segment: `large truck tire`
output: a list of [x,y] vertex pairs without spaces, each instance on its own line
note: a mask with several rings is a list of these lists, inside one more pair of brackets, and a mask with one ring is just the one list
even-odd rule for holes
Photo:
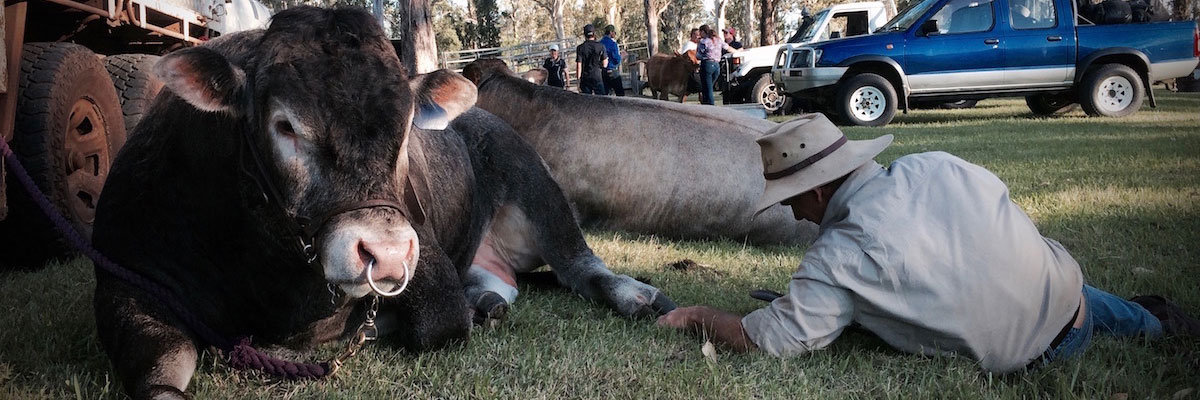
[[894,117],[897,110],[897,95],[890,82],[881,76],[873,73],[863,73],[850,78],[840,85],[837,91],[835,109],[843,122],[850,125],[861,126],[882,126],[888,124]]
[[757,81],[751,90],[750,96],[753,101],[763,106],[768,114],[774,113],[781,114],[788,112],[792,105],[792,98],[778,87],[773,81],[770,74],[762,74]]
[[1145,90],[1140,77],[1134,70],[1124,64],[1106,64],[1087,74],[1083,79],[1079,88],[1080,105],[1088,116],[1122,117],[1132,114],[1141,108]]
[[[113,158],[124,143],[126,136],[121,109],[113,84],[99,58],[85,47],[68,43],[26,43],[23,49],[16,118],[12,146],[18,158],[40,189],[85,239],[90,239],[96,204]],[[10,268],[40,268],[47,260],[74,253],[11,173],[8,178],[9,217],[0,224],[0,232],[6,240],[0,241],[0,264]]]
[[129,134],[133,133],[137,124],[148,109],[163,86],[162,82],[153,74],[152,69],[159,57],[154,55],[142,54],[121,54],[104,58],[104,65],[115,87],[120,103],[123,115],[124,125]]

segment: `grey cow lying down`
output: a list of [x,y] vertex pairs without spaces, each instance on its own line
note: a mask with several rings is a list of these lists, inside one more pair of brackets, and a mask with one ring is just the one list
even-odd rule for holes
[[540,153],[584,226],[623,230],[683,239],[724,238],[756,244],[797,244],[810,242],[817,234],[817,225],[796,220],[788,207],[775,205],[753,219],[754,207],[765,187],[759,147],[755,140],[776,123],[725,108],[622,97],[584,95],[528,82],[514,75],[500,59],[481,59],[466,65],[462,73],[479,87],[477,106],[501,118]]
[[[550,264],[560,283],[627,316],[664,313],[675,305],[655,288],[609,271],[585,243],[566,201],[535,152],[498,118],[472,107],[476,95],[474,85],[455,73],[440,71],[410,79],[372,16],[356,9],[327,10],[303,7],[277,13],[268,29],[223,36],[203,46],[181,50],[164,57],[155,68],[166,87],[116,160],[97,209],[93,244],[109,258],[164,287],[170,297],[217,334],[228,337],[252,336],[256,343],[305,348],[343,336],[363,321],[368,296],[395,295],[379,301],[379,335],[411,351],[433,350],[469,335],[472,316],[497,317],[514,295],[496,284],[512,273]],[[128,394],[135,398],[182,398],[196,366],[197,349],[206,345],[183,317],[146,289],[97,268],[94,304],[99,337]]]

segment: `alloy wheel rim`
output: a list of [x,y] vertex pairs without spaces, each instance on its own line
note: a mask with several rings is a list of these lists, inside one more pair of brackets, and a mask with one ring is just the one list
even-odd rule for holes
[[850,108],[855,117],[863,121],[872,121],[882,116],[884,112],[886,101],[882,91],[877,88],[870,86],[865,86],[856,90],[850,98]]
[[1102,81],[1097,90],[1098,105],[1102,109],[1109,112],[1115,112],[1123,110],[1127,108],[1131,105],[1133,97],[1133,88],[1129,80],[1121,76],[1111,76]]
[[762,97],[762,104],[768,112],[773,112],[779,110],[783,105],[785,99],[782,94],[780,94],[776,85],[772,83],[766,86],[763,90]]

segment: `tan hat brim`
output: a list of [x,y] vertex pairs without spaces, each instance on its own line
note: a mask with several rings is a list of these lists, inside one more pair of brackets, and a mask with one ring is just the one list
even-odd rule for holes
[[835,180],[853,171],[860,166],[870,161],[890,145],[893,140],[893,135],[888,134],[869,140],[857,140],[849,141],[844,145],[824,158],[791,175],[773,180],[767,180],[764,192],[756,206],[755,217],[772,206],[789,198],[809,191],[815,188]]

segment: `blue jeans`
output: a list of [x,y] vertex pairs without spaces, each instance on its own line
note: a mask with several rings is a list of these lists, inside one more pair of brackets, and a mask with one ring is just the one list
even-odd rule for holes
[[700,75],[701,85],[701,104],[714,105],[714,95],[713,90],[714,84],[719,74],[720,67],[716,61],[710,60],[703,60],[701,67]]
[[1160,321],[1140,305],[1126,300],[1088,285],[1084,285],[1083,291],[1086,307],[1086,314],[1082,328],[1071,328],[1057,347],[1048,350],[1043,364],[1062,359],[1067,359],[1081,355],[1089,344],[1094,333],[1106,334],[1119,337],[1129,337],[1144,336],[1150,338],[1162,337],[1163,329]]

